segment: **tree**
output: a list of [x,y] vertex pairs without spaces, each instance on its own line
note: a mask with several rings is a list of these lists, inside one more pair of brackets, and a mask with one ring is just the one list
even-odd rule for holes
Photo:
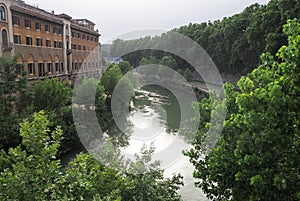
[[27,86],[27,80],[25,76],[25,72],[22,72],[23,65],[17,62],[18,54],[12,58],[1,57],[0,60],[0,123],[1,121],[0,130],[0,148],[8,149],[10,147],[16,146],[20,142],[20,138],[18,134],[18,128],[20,113],[17,113],[17,110],[21,104],[20,99],[21,95],[24,93]]
[[81,144],[76,132],[75,127],[73,121],[71,106],[71,87],[66,84],[65,82],[61,81],[57,78],[47,78],[39,81],[33,85],[32,102],[35,111],[39,111],[44,110],[47,114],[50,120],[53,130],[56,125],[60,125],[64,131],[64,137],[62,141],[62,145],[60,151],[63,153],[67,152],[75,148],[78,148]]
[[151,157],[155,150],[153,146],[148,147],[144,146],[141,151],[141,155],[135,155],[136,160],[135,162],[129,161],[127,167],[128,173],[126,173],[125,181],[126,185],[125,185],[121,192],[122,198],[124,200],[128,200],[133,201],[137,200],[150,201],[180,201],[181,199],[177,192],[183,184],[181,175],[175,175],[171,178],[165,179],[163,176],[164,171],[159,168],[160,162],[158,161],[151,162]]
[[[3,200],[41,201],[48,200],[68,200],[115,201],[125,200],[132,201],[140,200],[175,201],[179,201],[180,197],[176,192],[181,184],[179,176],[175,176],[171,179],[163,179],[163,172],[156,167],[151,166],[155,171],[146,175],[128,174],[114,170],[102,164],[89,154],[81,153],[63,169],[59,160],[56,158],[62,137],[62,131],[59,126],[51,132],[49,128],[50,123],[44,111],[33,114],[32,118],[26,119],[21,125],[20,134],[22,137],[22,144],[14,148],[10,148],[8,152],[0,150],[0,199]],[[143,155],[138,162],[130,164],[128,168],[140,167],[151,160],[151,155],[153,151],[144,151]]]
[[[217,20],[213,22],[204,22],[199,24],[193,23],[174,29],[173,31],[180,33],[190,38],[198,43],[206,50],[226,80],[227,81],[236,83],[239,77],[251,72],[254,68],[260,64],[259,56],[264,52],[271,52],[272,55],[275,55],[278,49],[287,42],[287,38],[281,31],[281,27],[288,19],[299,18],[300,14],[299,4],[299,0],[271,0],[265,5],[260,5],[256,3],[249,6],[243,11],[230,17],[226,17],[221,20]],[[119,54],[115,54],[130,62],[135,67],[139,65],[140,61],[144,58],[154,58],[160,60],[165,56],[169,56],[167,52],[145,49],[149,43],[151,47],[156,47],[156,44],[163,44],[167,45],[170,40],[171,32],[167,32],[160,36],[152,37],[146,37],[127,41],[119,39],[114,41],[112,46],[111,51]],[[190,68],[194,75],[198,73],[192,71],[193,67],[182,59],[172,55],[175,59],[181,72],[183,72]],[[145,50],[133,51],[135,49],[143,49]],[[192,53],[192,49],[185,50]],[[122,52],[127,54],[121,56]]]
[[108,95],[112,95],[114,88],[120,79],[121,79],[122,75],[121,71],[117,64],[112,64],[104,73],[102,77],[101,78],[101,83],[104,87],[105,89],[105,93]]
[[130,72],[133,68],[128,61],[123,61],[118,64],[118,65],[123,75],[124,75],[128,72]]
[[300,146],[300,117],[298,112],[300,103],[299,97],[300,91],[300,56],[299,52],[300,44],[300,22],[289,20],[283,30],[288,36],[288,45],[280,48],[276,59],[268,53],[261,55],[261,65],[246,77],[242,77],[238,83],[240,91],[235,91],[232,85],[227,83],[224,87],[226,94],[227,116],[222,134],[216,146],[203,158],[207,152],[204,142],[209,124],[212,103],[208,99],[203,99],[200,104],[200,119],[207,123],[201,122],[200,128],[196,135],[193,148],[188,153],[190,160],[195,167],[194,177],[202,180],[196,183],[212,200],[229,200],[234,201],[245,200],[254,201],[259,200],[274,201],[279,200],[294,201],[300,199],[300,160],[299,156]]
[[2,149],[0,156],[0,200],[61,200],[57,189],[59,185],[61,174],[59,160],[54,160],[60,144],[59,145],[62,135],[62,131],[58,126],[52,133],[48,128],[49,122],[43,112],[34,114],[32,120],[25,120],[21,125],[20,134],[22,138],[22,146],[20,145],[15,148],[10,148],[7,154]]
[[33,104],[37,111],[44,110],[49,111],[53,111],[57,113],[61,113],[62,110],[65,106],[70,105],[71,101],[71,88],[57,78],[46,78],[43,80],[41,80],[36,83],[33,88]]

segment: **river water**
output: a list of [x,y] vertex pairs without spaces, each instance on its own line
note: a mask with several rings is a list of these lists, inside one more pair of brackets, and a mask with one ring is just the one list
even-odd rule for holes
[[[123,149],[123,151],[131,154],[138,153],[144,145],[150,146],[151,142],[155,148],[155,153],[161,153],[169,146],[175,142],[179,142],[180,145],[184,144],[185,148],[190,147],[177,132],[180,125],[180,117],[182,113],[180,110],[179,105],[175,97],[167,90],[158,86],[150,86],[139,91],[138,90],[136,98],[133,103],[134,108],[130,113],[128,119],[132,124],[132,136],[138,136],[141,132],[145,136],[153,136],[145,141],[135,137],[131,137],[127,148]],[[180,173],[183,177],[184,186],[180,189],[179,193],[181,194],[184,201],[206,201],[208,200],[200,189],[194,186],[195,179],[192,177],[194,167],[189,162],[188,157],[182,155],[180,149],[180,153],[172,153],[178,155],[172,159],[172,163],[168,163],[166,167],[161,167],[165,169],[164,177],[171,177],[173,173],[177,174]]]
[[[183,201],[209,201],[200,189],[194,186],[195,179],[192,177],[194,168],[191,163],[189,163],[188,157],[183,155],[181,151],[189,149],[190,145],[185,141],[178,131],[180,126],[180,122],[182,121],[181,116],[184,115],[180,108],[180,105],[174,95],[164,88],[157,86],[148,86],[136,92],[136,96],[131,105],[133,109],[130,112],[127,120],[131,123],[131,136],[138,136],[142,132],[142,137],[151,136],[145,140],[142,140],[138,137],[130,137],[129,146],[121,150],[124,152],[131,154],[139,154],[143,146],[145,145],[149,147],[151,143],[155,148],[155,152],[161,153],[168,147],[175,144],[175,146],[184,147],[175,153],[167,154],[164,160],[169,160],[166,166],[160,167],[165,170],[163,175],[170,178],[174,174],[181,174],[183,177],[184,186],[179,191],[182,197]],[[77,153],[84,150],[73,150],[75,151],[64,155],[62,160],[63,166],[66,166],[68,162],[72,161]],[[158,160],[162,158],[164,157],[158,157]]]

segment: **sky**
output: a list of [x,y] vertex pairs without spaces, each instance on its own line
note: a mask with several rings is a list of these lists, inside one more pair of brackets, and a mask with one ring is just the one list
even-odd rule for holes
[[[54,10],[56,14],[65,13],[69,15],[73,18],[85,18],[94,22],[101,35],[100,43],[107,43],[121,35],[130,32],[140,30],[150,30],[148,31],[144,31],[142,35],[151,30],[160,30],[165,31],[184,25],[191,23],[200,23],[204,21],[221,19],[226,16],[231,16],[242,11],[248,6],[254,3],[265,4],[270,0],[25,0],[26,3],[37,6],[50,12]],[[153,31],[152,35],[155,35],[156,31]]]

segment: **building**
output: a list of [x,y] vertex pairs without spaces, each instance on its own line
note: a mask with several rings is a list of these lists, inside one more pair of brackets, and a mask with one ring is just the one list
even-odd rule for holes
[[28,72],[30,78],[37,78],[43,76],[63,76],[76,74],[80,68],[85,71],[97,71],[101,70],[101,56],[99,40],[100,34],[94,30],[94,23],[86,19],[75,19],[65,14],[54,14],[54,11],[49,12],[34,6],[29,5],[20,0],[1,0],[0,5],[0,56],[11,56],[15,54],[20,54],[19,61],[25,64],[23,70]]

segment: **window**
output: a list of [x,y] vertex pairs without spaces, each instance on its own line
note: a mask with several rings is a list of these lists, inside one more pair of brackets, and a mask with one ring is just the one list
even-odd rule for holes
[[57,31],[58,34],[62,34],[62,28],[58,28]]
[[37,30],[41,30],[41,23],[40,22],[37,22],[36,21],[35,26]]
[[27,28],[31,28],[31,21],[29,19],[25,19],[25,27]]
[[50,32],[50,26],[47,24],[45,24],[45,30],[46,32]]
[[6,21],[6,10],[4,6],[0,6],[0,17],[1,21]]
[[19,18],[17,16],[13,16],[12,18],[13,22],[13,25],[19,26],[20,25],[19,22]]
[[50,40],[46,39],[46,47],[51,47],[51,43]]
[[92,35],[91,37],[91,41],[94,41],[94,39]]
[[47,63],[47,68],[48,72],[52,72],[52,63],[48,62],[50,63]]
[[89,41],[90,40],[90,36],[88,34],[87,36],[87,40]]
[[81,50],[81,45],[78,45],[78,50]]
[[2,43],[4,47],[7,47],[8,45],[8,38],[7,31],[8,30],[4,29],[2,31]]
[[40,38],[36,38],[36,45],[38,46],[42,46],[42,39]]
[[16,34],[14,36],[14,43],[17,44],[21,44],[21,36]]
[[53,33],[56,34],[58,33],[58,28],[54,26],[53,29]]
[[32,63],[28,63],[28,70],[29,74],[34,74],[34,64]]
[[32,43],[32,37],[27,36],[26,39],[26,45],[30,45],[31,47]]
[[54,41],[54,48],[58,48],[58,42],[56,41]]
[[71,34],[72,38],[76,38],[76,33],[75,32],[71,32]]
[[78,38],[80,39],[81,38],[81,34],[79,32],[78,34]]
[[66,25],[65,30],[66,34],[65,32],[66,36],[69,36],[69,27],[70,26]]
[[83,46],[83,51],[86,51],[86,46]]
[[76,44],[72,44],[72,49],[76,50],[77,49],[77,45]]
[[84,33],[82,36],[83,41],[84,40],[86,39],[86,35]]
[[64,63],[61,63],[61,72],[64,72]]
[[39,76],[44,76],[44,64],[42,63],[38,63],[38,72]]
[[59,72],[59,63],[55,63],[55,71],[58,72]]
[[61,42],[58,43],[58,48],[63,48],[63,43]]

